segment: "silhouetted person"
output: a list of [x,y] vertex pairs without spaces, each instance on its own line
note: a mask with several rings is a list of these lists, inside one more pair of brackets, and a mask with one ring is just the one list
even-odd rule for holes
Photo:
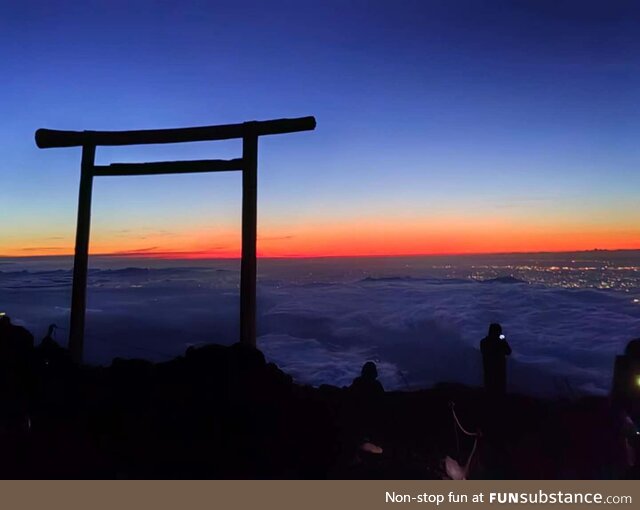
[[494,395],[502,395],[506,393],[506,359],[512,352],[510,347],[502,334],[502,327],[496,323],[492,323],[489,328],[487,337],[481,340],[480,346],[483,360],[484,378],[484,385],[487,392]]
[[379,425],[381,421],[381,398],[384,393],[383,385],[377,380],[378,374],[375,362],[369,361],[363,365],[360,376],[356,377],[348,388],[344,418],[348,428],[345,451],[350,451],[353,446],[359,447],[365,443],[371,442],[375,444],[377,440]]
[[47,364],[51,361],[56,362],[67,358],[68,356],[67,350],[60,346],[55,339],[55,332],[58,327],[54,324],[50,324],[47,333],[40,343],[35,349],[39,360]]
[[34,342],[33,335],[28,330],[23,327],[12,324],[8,315],[2,315],[0,318],[0,348],[4,349],[10,345],[13,350],[20,351],[27,351],[33,348]]
[[48,328],[46,336],[42,340],[40,346],[51,347],[59,347],[58,343],[56,342],[54,338],[57,327],[55,324],[50,324]]
[[28,366],[33,352],[34,340],[33,335],[24,327],[12,324],[10,318],[5,314],[0,317],[0,365],[4,370],[19,371]]
[[29,396],[31,390],[32,376],[31,368],[33,352],[33,335],[23,327],[12,324],[9,316],[4,315],[0,317],[0,399],[2,403],[2,408],[0,412],[5,420],[12,422],[21,421],[26,415]]
[[615,404],[624,408],[634,421],[640,421],[640,339],[632,339],[627,345],[623,355],[616,356],[614,367],[614,372],[612,388],[612,396]]
[[364,397],[380,395],[380,394],[384,393],[384,389],[381,383],[377,379],[378,375],[377,368],[374,362],[368,361],[363,365],[360,376],[356,377],[352,383],[349,389],[353,394]]

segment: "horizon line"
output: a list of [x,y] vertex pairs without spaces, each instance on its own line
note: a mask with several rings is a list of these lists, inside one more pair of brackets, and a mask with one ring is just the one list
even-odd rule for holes
[[[295,255],[273,256],[257,256],[258,259],[270,259],[274,260],[289,259],[313,259],[336,258],[386,258],[419,257],[452,257],[494,255],[520,255],[529,254],[533,255],[606,252],[623,252],[640,251],[640,247],[636,248],[619,248],[605,249],[595,248],[587,250],[556,250],[522,251],[474,252],[422,253],[380,254],[364,255]],[[115,252],[113,253],[105,253],[89,254],[90,257],[104,257],[140,259],[175,260],[241,260],[241,256],[204,256],[191,255],[195,252],[176,252],[172,257],[165,252],[158,256],[151,253],[139,253],[133,252],[127,253]],[[0,255],[0,259],[29,259],[52,258],[74,257],[73,253],[46,255]]]

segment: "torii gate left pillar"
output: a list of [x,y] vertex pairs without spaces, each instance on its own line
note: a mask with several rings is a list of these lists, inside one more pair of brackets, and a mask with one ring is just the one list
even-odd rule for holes
[[[256,343],[256,282],[257,268],[256,251],[257,229],[257,160],[258,138],[264,135],[288,133],[315,129],[316,121],[312,116],[303,118],[245,122],[238,124],[172,129],[129,131],[63,131],[40,129],[35,132],[36,143],[39,148],[68,147],[82,146],[81,172],[73,276],[69,345],[71,356],[77,362],[81,362],[83,357],[91,207],[92,185],[94,176],[143,175],[242,170],[242,243],[240,297],[240,342],[255,347]],[[104,146],[173,143],[229,139],[242,138],[243,142],[242,158],[227,160],[209,160],[139,163],[116,163],[106,166],[95,166],[95,152],[97,146]]]

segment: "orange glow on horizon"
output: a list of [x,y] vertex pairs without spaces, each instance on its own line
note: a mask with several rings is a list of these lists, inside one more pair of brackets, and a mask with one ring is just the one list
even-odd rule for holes
[[[556,252],[583,251],[596,249],[640,249],[640,230],[630,226],[615,228],[599,225],[572,224],[554,225],[528,224],[496,218],[450,218],[439,222],[377,220],[350,221],[337,224],[321,223],[286,228],[265,228],[258,233],[258,256],[280,258],[427,255],[447,255],[483,253]],[[91,241],[90,254],[124,257],[190,259],[217,258],[238,258],[240,254],[240,233],[232,229],[202,229],[171,234],[145,235],[142,242],[140,237],[123,238],[97,233]],[[35,246],[20,247],[0,245],[0,255],[7,256],[73,255],[72,239],[63,239],[58,246],[39,246],[36,240],[25,240],[25,244]]]

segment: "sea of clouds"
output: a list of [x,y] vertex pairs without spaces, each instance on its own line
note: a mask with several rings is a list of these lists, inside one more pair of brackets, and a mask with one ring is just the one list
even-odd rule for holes
[[[301,383],[348,385],[368,359],[377,361],[381,381],[387,389],[409,389],[447,382],[480,385],[481,365],[478,345],[490,322],[500,322],[514,351],[509,367],[511,390],[538,395],[569,395],[577,393],[606,393],[610,386],[615,355],[621,353],[629,339],[640,336],[640,306],[623,293],[594,289],[567,289],[500,279],[486,282],[453,278],[414,276],[400,266],[385,270],[386,276],[365,276],[352,270],[323,277],[311,263],[297,262],[296,271],[287,272],[283,265],[262,270],[258,290],[258,345],[267,356]],[[210,263],[199,267],[97,268],[90,270],[85,355],[87,362],[107,365],[115,356],[164,360],[183,353],[187,347],[212,342],[230,344],[237,341],[239,329],[239,271],[232,263]],[[51,322],[60,326],[57,339],[66,344],[72,276],[69,269],[18,266],[7,262],[0,266],[0,309],[31,330],[39,342]]]

